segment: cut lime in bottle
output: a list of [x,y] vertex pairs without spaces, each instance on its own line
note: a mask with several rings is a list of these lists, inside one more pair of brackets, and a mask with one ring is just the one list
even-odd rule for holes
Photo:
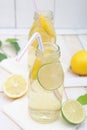
[[45,89],[51,91],[49,90],[54,90],[61,86],[61,85],[63,81],[63,77],[64,79],[63,73],[61,73],[62,68],[60,64],[61,63],[55,62],[57,63],[51,63],[45,64],[40,67],[38,71],[37,78],[41,86]]
[[69,100],[65,102],[62,106],[61,112],[63,116],[64,119],[68,122],[72,124],[78,124],[84,121],[85,117],[85,112],[82,106],[78,101],[74,100]]

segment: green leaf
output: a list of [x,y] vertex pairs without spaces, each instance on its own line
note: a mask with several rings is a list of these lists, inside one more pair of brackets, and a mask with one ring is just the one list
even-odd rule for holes
[[77,102],[78,100],[82,105],[86,105],[87,103],[87,94],[86,94],[84,95],[83,95],[77,98]]
[[0,53],[0,61],[1,61],[7,58],[7,57],[4,53]]
[[0,39],[0,48],[2,45],[2,41]]
[[14,38],[8,38],[7,37],[6,42],[13,43],[18,41],[18,39]]
[[18,52],[20,49],[20,47],[18,43],[16,42],[12,43],[12,44],[14,47],[17,53],[18,53]]
[[6,42],[10,43],[11,44],[12,44],[16,51],[18,54],[18,52],[20,49],[20,47],[17,41],[19,40],[15,38],[9,38],[5,40],[7,41]]

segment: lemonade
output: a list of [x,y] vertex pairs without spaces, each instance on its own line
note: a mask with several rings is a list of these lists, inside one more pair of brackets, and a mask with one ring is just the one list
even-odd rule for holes
[[[53,44],[56,42],[56,35],[55,30],[53,24],[53,13],[50,11],[46,12],[48,11],[43,11],[45,12],[42,12],[38,15],[35,11],[34,17],[34,21],[31,28],[29,32],[28,39],[30,39],[32,35],[36,32],[40,33],[42,40],[43,43],[46,42]],[[38,46],[38,41],[36,38],[33,43],[32,44],[32,45],[29,49],[29,66],[32,66],[33,62],[35,58],[35,52]]]
[[62,96],[63,86],[64,77],[62,67],[60,61],[59,62],[60,52],[59,47],[55,44],[50,44],[46,43],[48,44],[44,44],[44,52],[40,52],[40,50],[37,51],[37,54],[36,59],[30,73],[30,79],[29,96],[29,112],[32,118],[37,121],[42,123],[46,123],[51,122],[57,119],[58,118],[58,114],[61,107]]
[[[41,36],[43,42],[47,42],[52,43],[53,41],[53,44],[56,40],[56,35],[55,30],[53,24],[53,15],[51,11],[47,11],[49,12],[43,12],[38,15],[36,12],[34,16],[34,21],[29,33],[28,38],[30,38],[35,32],[39,32]],[[38,44],[38,42],[39,41],[35,40],[32,45],[35,49],[36,48]]]

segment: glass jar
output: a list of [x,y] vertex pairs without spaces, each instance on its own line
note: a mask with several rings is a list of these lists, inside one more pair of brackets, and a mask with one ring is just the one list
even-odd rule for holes
[[[43,44],[45,42],[51,43],[49,44],[54,44],[56,41],[56,35],[55,30],[53,24],[53,12],[51,11],[43,11],[38,15],[35,11],[34,17],[34,21],[29,33],[28,38],[29,39],[35,32],[39,32],[41,36]],[[33,43],[32,44],[32,45],[29,49],[29,60],[30,58],[29,62],[29,66],[31,66],[32,65],[34,60],[35,60],[35,52],[37,48],[38,44],[38,40],[36,38]]]
[[44,52],[42,52],[38,49],[37,48],[36,54],[36,58],[34,63],[31,69],[29,76],[30,85],[29,88],[29,112],[31,117],[35,120],[41,123],[48,123],[53,121],[57,119],[58,117],[59,112],[61,107],[62,99],[63,85],[64,79],[64,75],[62,67],[59,58],[60,60],[60,50],[58,45],[54,44],[45,43],[44,46]]

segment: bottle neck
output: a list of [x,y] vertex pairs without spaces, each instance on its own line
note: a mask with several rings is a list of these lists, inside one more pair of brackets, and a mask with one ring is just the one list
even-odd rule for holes
[[38,48],[36,53],[37,57],[38,57],[42,58],[45,62],[46,63],[55,62],[59,62],[60,56],[60,49],[58,45],[54,44],[51,44],[47,43],[49,44],[45,43],[44,46],[44,50],[42,53]]
[[[41,11],[40,14],[43,15],[45,15],[43,16],[53,22],[54,18],[53,12],[51,11]],[[34,14],[34,20],[40,19],[39,18],[39,16],[36,11]]]

